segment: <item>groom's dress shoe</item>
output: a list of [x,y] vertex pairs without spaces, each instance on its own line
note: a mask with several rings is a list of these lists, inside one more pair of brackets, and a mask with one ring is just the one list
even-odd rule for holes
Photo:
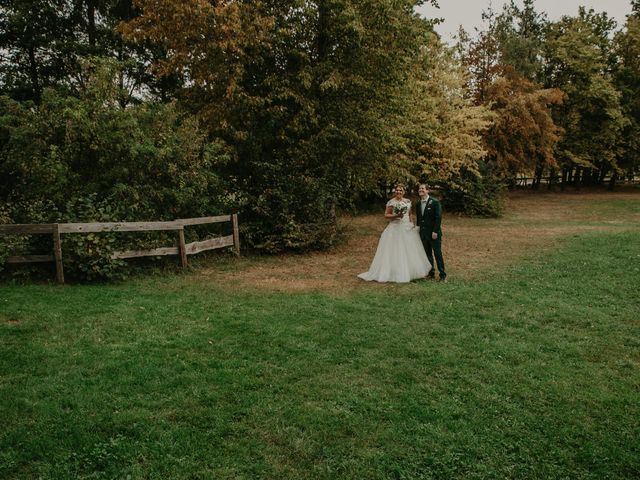
[[439,282],[446,283],[448,282],[446,275],[445,277],[441,277],[439,278]]
[[435,278],[435,274],[429,274],[424,278],[427,280],[434,280]]

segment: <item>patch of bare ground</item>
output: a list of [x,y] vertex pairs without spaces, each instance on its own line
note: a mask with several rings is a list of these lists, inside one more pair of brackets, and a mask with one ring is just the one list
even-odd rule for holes
[[[507,264],[513,264],[528,255],[554,248],[564,237],[590,231],[606,231],[640,228],[640,189],[630,189],[622,192],[549,193],[516,192],[508,196],[505,216],[497,219],[478,219],[445,214],[443,222],[443,247],[449,278],[474,279]],[[375,252],[379,236],[387,224],[382,214],[370,215],[342,218],[348,239],[345,243],[329,251],[271,257],[255,257],[243,258],[223,269],[213,265],[196,273],[194,280],[198,282],[225,284],[233,288],[245,288],[271,291],[322,292],[337,294],[349,294],[373,284],[357,279],[357,274],[367,270]],[[622,206],[615,207],[615,202],[622,202]]]

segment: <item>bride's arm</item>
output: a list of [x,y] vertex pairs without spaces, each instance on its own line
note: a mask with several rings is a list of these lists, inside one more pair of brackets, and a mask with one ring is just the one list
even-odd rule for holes
[[395,219],[400,218],[403,216],[400,214],[394,214],[393,211],[393,207],[391,206],[387,206],[385,212],[385,217],[389,219]]

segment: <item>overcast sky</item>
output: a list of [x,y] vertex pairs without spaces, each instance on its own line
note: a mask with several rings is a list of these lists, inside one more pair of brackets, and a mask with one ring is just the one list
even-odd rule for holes
[[[457,31],[460,24],[470,33],[473,34],[475,26],[482,27],[481,12],[488,7],[490,0],[439,0],[440,8],[436,9],[430,5],[421,7],[418,11],[428,18],[435,18],[440,17],[444,18],[444,23],[436,26],[436,30],[441,34],[444,40],[450,42],[453,36]],[[578,7],[582,5],[588,8],[592,8],[597,12],[606,11],[609,15],[617,20],[619,27],[623,25],[626,15],[631,12],[631,0],[536,0],[535,4],[537,12],[545,12],[550,20],[557,20],[564,15],[577,15]],[[495,12],[501,12],[503,4],[508,1],[498,0],[491,0]],[[517,3],[521,6],[522,2],[517,0]]]

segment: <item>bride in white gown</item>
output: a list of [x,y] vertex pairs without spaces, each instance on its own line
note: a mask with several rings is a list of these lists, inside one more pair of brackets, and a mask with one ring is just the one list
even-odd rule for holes
[[425,277],[430,270],[431,266],[428,260],[417,229],[410,221],[411,200],[404,198],[405,189],[401,184],[395,187],[395,196],[386,204],[385,217],[391,220],[381,235],[375,255],[368,271],[357,276],[360,278],[369,281],[406,283],[412,280]]

